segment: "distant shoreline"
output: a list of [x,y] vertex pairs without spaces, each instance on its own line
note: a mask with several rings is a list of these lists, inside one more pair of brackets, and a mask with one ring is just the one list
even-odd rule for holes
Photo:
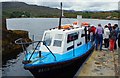
[[[120,19],[105,19],[93,18],[81,18],[84,19],[92,19],[105,20],[116,20],[117,21],[118,20],[119,22]],[[60,18],[58,17],[22,17],[23,19],[26,18],[32,18],[30,19],[35,18]],[[9,19],[15,19],[13,18],[6,18]],[[62,17],[65,18],[70,18],[68,17]],[[77,18],[72,18],[75,19]],[[17,18],[16,17],[16,19],[17,19]]]

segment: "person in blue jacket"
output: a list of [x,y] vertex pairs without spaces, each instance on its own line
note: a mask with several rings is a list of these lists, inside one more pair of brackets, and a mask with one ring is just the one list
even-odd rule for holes
[[114,24],[115,28],[116,26],[115,31],[117,32],[116,37],[116,39],[114,49],[117,49],[117,45],[116,42],[118,39],[118,45],[120,48],[119,44],[120,46],[120,41],[119,43],[120,39],[119,37],[120,33],[120,30],[118,26],[118,24]]

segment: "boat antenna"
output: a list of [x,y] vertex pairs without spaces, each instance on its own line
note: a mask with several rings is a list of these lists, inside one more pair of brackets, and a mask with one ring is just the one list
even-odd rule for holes
[[59,25],[58,29],[61,29],[61,24],[62,12],[62,2],[60,3],[61,5],[61,9],[59,21]]

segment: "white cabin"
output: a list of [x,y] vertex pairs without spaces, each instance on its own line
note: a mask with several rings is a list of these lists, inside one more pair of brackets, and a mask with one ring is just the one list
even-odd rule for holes
[[[85,43],[85,36],[83,35],[84,33],[84,27],[77,27],[68,25],[66,26],[69,26],[69,28],[62,28],[63,27],[65,26],[63,26],[61,27],[61,29],[56,28],[50,29],[44,32],[43,36],[42,41],[45,41],[47,46],[48,46],[53,53],[62,54],[70,51],[71,49],[72,51],[74,46],[74,49],[80,46]],[[41,44],[40,51],[45,52],[49,52],[47,48],[46,49],[45,44],[44,46],[42,42]]]

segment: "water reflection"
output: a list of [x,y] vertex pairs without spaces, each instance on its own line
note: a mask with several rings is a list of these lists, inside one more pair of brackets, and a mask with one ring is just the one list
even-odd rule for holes
[[32,76],[32,74],[28,71],[23,69],[23,66],[22,61],[24,57],[24,53],[20,53],[19,55],[18,53],[17,59],[12,59],[7,61],[6,65],[3,65],[3,73],[2,71],[3,76]]

